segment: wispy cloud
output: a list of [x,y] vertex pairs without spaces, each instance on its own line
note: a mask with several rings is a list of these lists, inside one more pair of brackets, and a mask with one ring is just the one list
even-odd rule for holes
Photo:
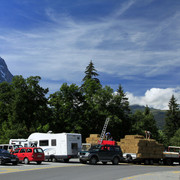
[[[160,21],[151,18],[140,16],[133,16],[136,7],[140,10],[154,2],[153,0],[145,1],[128,0],[123,2],[109,13],[102,16],[95,17],[89,21],[85,19],[77,19],[67,11],[59,11],[51,6],[44,8],[43,20],[38,20],[39,25],[35,28],[27,29],[9,29],[0,27],[0,44],[4,44],[0,48],[0,54],[6,61],[11,71],[14,75],[21,74],[25,77],[33,75],[40,75],[44,81],[48,79],[47,84],[42,83],[51,89],[51,87],[59,89],[61,83],[66,82],[80,84],[83,77],[85,68],[92,59],[96,68],[101,73],[106,74],[110,78],[115,76],[125,80],[132,79],[136,80],[141,75],[142,79],[149,78],[156,78],[171,73],[178,68],[180,60],[179,61],[180,47],[179,43],[180,37],[180,22],[179,18],[180,14],[176,11],[172,14],[164,12]],[[157,9],[152,9],[152,15],[155,10],[157,14]],[[134,100],[137,98],[132,95]],[[116,82],[117,85],[122,82]],[[170,86],[167,83],[167,88]],[[152,87],[155,87],[155,83]]]

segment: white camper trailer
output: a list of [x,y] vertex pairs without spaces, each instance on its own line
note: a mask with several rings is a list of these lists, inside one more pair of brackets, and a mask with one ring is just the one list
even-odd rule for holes
[[9,144],[14,145],[22,145],[23,147],[27,147],[28,145],[28,139],[10,139],[9,142]]
[[68,162],[70,158],[74,158],[78,156],[78,153],[81,149],[82,140],[81,138],[81,134],[71,133],[55,133],[57,134],[51,133],[34,133],[30,135],[28,139],[29,146],[34,146],[41,147],[44,151],[46,160],[52,160],[50,161],[64,160],[64,162]]

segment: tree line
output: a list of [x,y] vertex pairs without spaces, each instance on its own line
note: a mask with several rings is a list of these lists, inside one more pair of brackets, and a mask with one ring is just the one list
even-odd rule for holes
[[39,84],[41,78],[38,76],[31,76],[25,79],[21,76],[14,76],[14,77],[11,83],[5,82],[0,83],[0,143],[8,143],[9,139],[14,138],[27,138],[32,132],[47,132],[51,130],[55,133],[65,132],[72,133],[81,133],[83,140],[91,134],[100,134],[101,132],[106,118],[109,117],[110,121],[107,129],[111,134],[114,139],[118,141],[127,134],[138,134],[145,135],[145,129],[151,132],[153,138],[166,145],[180,145],[180,110],[176,99],[173,94],[169,102],[169,109],[166,115],[166,123],[163,130],[158,130],[155,119],[148,106],[146,106],[144,112],[138,110],[134,113],[131,112],[128,100],[121,84],[115,92],[110,86],[103,86],[98,78],[99,75],[96,70],[92,61],[91,61],[85,69],[85,75],[80,86],[72,84],[63,83],[58,91],[52,94],[47,97],[48,92],[48,88],[42,88]]

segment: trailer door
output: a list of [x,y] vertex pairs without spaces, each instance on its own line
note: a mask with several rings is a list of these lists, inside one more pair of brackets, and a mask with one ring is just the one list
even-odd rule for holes
[[71,143],[71,147],[72,153],[73,155],[77,155],[78,153],[78,143]]

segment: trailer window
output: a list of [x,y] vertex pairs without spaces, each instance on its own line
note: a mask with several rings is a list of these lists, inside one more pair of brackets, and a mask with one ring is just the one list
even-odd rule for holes
[[47,140],[40,140],[39,143],[40,146],[49,146],[49,141]]
[[51,146],[56,146],[56,139],[52,139],[51,142]]

